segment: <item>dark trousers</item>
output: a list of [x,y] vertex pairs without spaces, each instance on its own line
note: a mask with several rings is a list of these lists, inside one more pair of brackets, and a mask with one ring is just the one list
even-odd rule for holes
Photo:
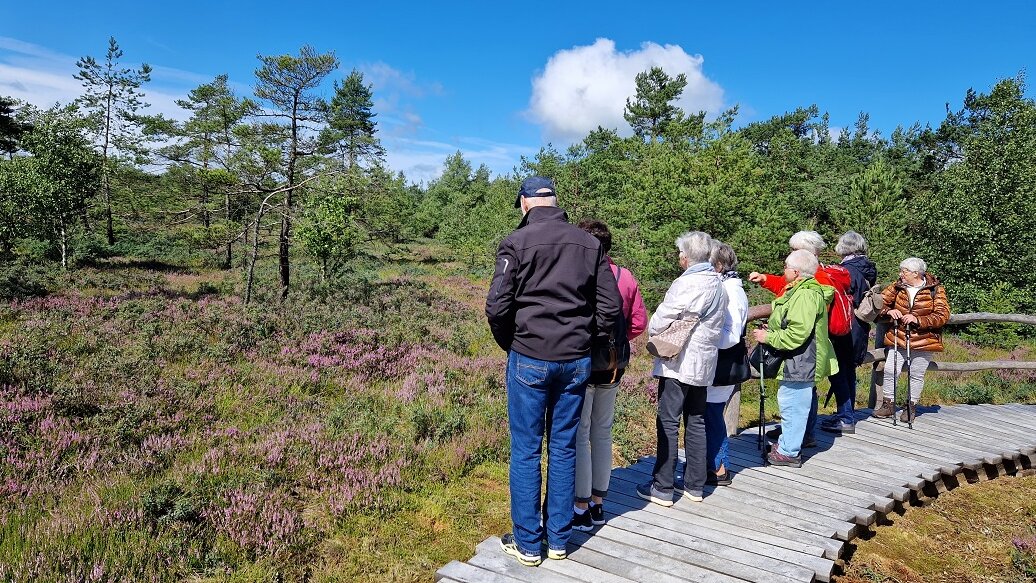
[[692,495],[702,495],[706,477],[706,433],[704,416],[706,411],[707,387],[688,385],[671,378],[659,378],[656,424],[657,434],[656,461],[653,470],[654,488],[661,492],[673,492],[674,478],[678,457],[679,426],[682,418],[685,428],[684,445],[686,464],[684,473],[685,491]]
[[829,377],[831,388],[836,398],[837,410],[836,417],[846,424],[855,424],[854,407],[857,386],[856,369],[856,352],[852,335],[830,337],[839,368],[839,372]]

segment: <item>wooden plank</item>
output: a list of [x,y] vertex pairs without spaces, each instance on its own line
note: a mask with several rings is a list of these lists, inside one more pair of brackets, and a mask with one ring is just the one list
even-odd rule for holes
[[[924,486],[927,480],[907,467],[890,467],[871,459],[870,455],[865,452],[854,451],[847,447],[836,449],[822,449],[811,454],[804,459],[804,463],[808,461],[847,474],[865,478],[874,478],[877,482],[885,483],[916,491]],[[868,461],[866,466],[859,466],[855,464],[846,464],[846,458],[848,452],[853,452],[858,458]]]
[[790,469],[772,466],[764,466],[759,456],[754,456],[750,459],[745,459],[733,454],[730,459],[732,465],[741,471],[754,471],[773,476],[779,479],[788,480],[802,483],[851,496],[862,504],[883,512],[889,512],[895,505],[895,500],[889,497],[835,483],[825,478],[817,478],[814,473],[797,471],[802,469]]
[[1008,439],[991,431],[981,433],[962,420],[946,417],[936,418],[925,414],[925,416],[918,416],[918,420],[914,425],[914,429],[935,437],[942,437],[951,436],[965,442],[974,447],[980,447],[988,451],[997,451],[1004,459],[1010,459],[1018,456],[1021,452],[1021,446],[1017,444],[1015,439]]
[[451,561],[437,572],[436,577],[436,581],[447,579],[453,580],[459,583],[513,583],[515,579],[509,576],[491,571],[465,563],[455,561]]
[[[504,553],[500,546],[499,538],[497,539],[495,549],[490,548],[485,542],[476,547],[476,554],[466,562],[481,569],[502,575],[512,580],[527,583],[585,583],[585,580],[571,577],[551,570],[540,568],[532,568],[521,564],[514,558]],[[557,562],[553,560],[545,559],[543,564]]]
[[[727,583],[736,583],[740,579],[691,564],[672,556],[642,548],[644,537],[616,529],[608,529],[612,533],[623,533],[615,535],[623,539],[621,542],[601,535],[592,536],[578,531],[573,532],[572,540],[581,548],[587,548],[614,557],[621,557],[621,560],[653,569],[661,574],[670,573],[678,573],[680,578],[684,581]],[[653,581],[661,579],[652,574],[651,578],[642,580]],[[659,540],[659,547],[663,544]]]
[[923,468],[927,466],[933,474],[931,478],[937,478],[939,474],[948,475],[955,475],[960,473],[963,468],[960,462],[944,454],[928,451],[916,445],[910,446],[871,434],[865,431],[860,431],[854,434],[842,435],[836,438],[850,446],[874,452],[880,456],[898,460],[909,460]]
[[654,511],[665,513],[671,520],[685,520],[685,515],[692,514],[699,516],[707,516],[748,529],[752,529],[780,538],[822,548],[824,558],[838,559],[845,543],[836,539],[830,534],[817,533],[793,527],[779,515],[774,513],[744,513],[742,508],[730,509],[723,505],[707,505],[690,501],[683,497],[676,500],[673,507],[665,508],[646,501],[639,497],[635,490],[636,482],[630,481],[627,476],[621,477],[614,474],[608,497],[614,492],[626,494],[637,504]]
[[[621,576],[606,572],[591,566],[579,563],[573,560],[551,560],[547,559],[541,564],[540,569],[546,571],[569,577],[576,580],[591,583],[629,583],[631,580]],[[516,561],[502,552],[499,537],[490,537],[476,547],[476,557],[484,555],[498,555],[512,562]],[[473,557],[469,562],[478,565]]]
[[617,516],[610,521],[612,528],[601,530],[597,535],[647,550],[662,552],[667,555],[677,557],[685,562],[747,581],[790,583],[813,580],[815,573],[811,570],[800,566],[747,552],[663,527],[639,520],[631,516]]
[[[988,410],[976,407],[970,410],[961,410],[955,407],[947,407],[937,412],[937,418],[959,424],[972,434],[998,436],[1013,443],[1018,444],[1020,449],[1026,454],[1036,452],[1036,444],[1033,444],[1033,429],[1008,423],[1001,415],[997,415]],[[924,418],[919,413],[919,419]]]
[[[920,461],[916,458],[893,454],[890,450],[882,448],[861,440],[852,439],[850,435],[833,438],[837,440],[831,447],[844,463],[846,457],[867,459],[868,468],[874,466],[906,473],[931,482],[943,475],[938,466]],[[826,438],[818,437],[818,441]]]
[[[615,500],[610,496],[605,507],[605,514],[611,524],[612,519],[629,515],[638,520],[711,541],[718,544],[812,569],[819,581],[829,581],[834,565],[833,560],[822,557],[823,550],[818,547],[810,547],[764,534],[762,536],[755,530],[747,529],[688,513],[678,519],[671,517],[674,513],[655,505],[649,505],[642,509],[636,509]],[[807,548],[809,552],[804,552],[788,547]],[[656,512],[647,511],[658,508]]]
[[[795,496],[799,499],[804,499],[831,508],[839,509],[846,508],[858,516],[865,514],[874,515],[877,511],[864,503],[860,502],[858,498],[800,483],[776,478],[769,480],[763,479],[767,475],[759,473],[739,471],[735,472],[731,469],[730,471],[734,484],[746,481],[767,489],[777,488],[781,491]],[[651,470],[650,466],[645,460],[641,460],[629,467],[649,475]]]
[[[831,472],[828,468],[818,465],[811,467],[808,463],[799,468],[792,468],[780,466],[769,466],[774,472],[783,475],[787,475],[791,473],[812,477],[820,481],[826,482],[863,493],[879,497],[889,497],[903,501],[909,496],[909,491],[901,487],[897,488],[887,484],[875,484],[868,480],[862,480],[854,476],[845,475],[841,473]],[[730,453],[732,458],[739,456],[751,462],[751,458],[754,457],[731,448]]]
[[[847,540],[856,534],[857,525],[816,516],[811,513],[771,502],[760,502],[754,505],[749,505],[731,498],[721,492],[718,494],[714,492],[708,499],[708,508],[720,507],[739,512],[762,519],[773,518],[779,523],[787,527],[805,531],[827,537],[837,537],[841,540]],[[613,476],[635,483],[644,481],[642,475],[625,469],[614,472]],[[775,518],[773,514],[782,515]],[[681,495],[679,499],[687,499]]]
[[899,440],[905,443],[914,443],[926,446],[930,449],[949,455],[959,457],[965,466],[974,461],[990,464],[995,464],[1002,460],[1001,456],[962,445],[949,443],[945,440],[931,439],[921,433],[910,430],[904,423],[896,426],[884,420],[869,420],[864,422],[862,429],[857,423],[857,432],[863,430],[886,437],[892,440]]
[[[867,431],[866,420],[860,418],[859,411],[857,425],[859,430],[855,433],[841,436],[841,439],[849,440],[855,443],[866,443],[870,447],[876,447],[892,452],[896,455],[915,458],[923,463],[931,463],[936,466],[941,473],[949,475],[958,475],[963,469],[963,464],[959,457],[950,455],[943,451],[936,451],[916,443],[907,444],[899,440],[890,440],[886,436]],[[981,460],[976,464],[981,465]]]
[[678,577],[632,561],[627,561],[621,550],[616,554],[593,549],[579,542],[585,540],[586,534],[576,531],[574,539],[569,541],[576,543],[569,553],[565,562],[571,562],[607,573],[613,576],[625,577],[633,581],[646,581],[664,583],[680,583],[684,581]]

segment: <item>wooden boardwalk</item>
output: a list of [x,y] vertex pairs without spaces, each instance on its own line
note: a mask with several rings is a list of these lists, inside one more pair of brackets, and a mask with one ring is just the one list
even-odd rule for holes
[[770,583],[829,581],[847,543],[890,512],[902,509],[905,504],[934,496],[965,481],[981,481],[1032,467],[1036,458],[1036,405],[919,407],[914,429],[869,417],[870,410],[859,410],[856,435],[834,436],[818,430],[818,448],[805,450],[802,468],[764,467],[756,441],[757,429],[749,429],[731,440],[732,485],[706,489],[704,502],[697,503],[678,497],[672,509],[644,502],[635,492],[635,484],[649,480],[652,458],[644,458],[628,468],[615,468],[605,508],[608,523],[589,533],[573,532],[567,561],[545,560],[539,568],[524,567],[501,551],[497,536],[485,540],[467,562],[452,561],[437,572],[436,580],[444,583],[551,582],[625,583],[636,580],[654,583],[755,581]]

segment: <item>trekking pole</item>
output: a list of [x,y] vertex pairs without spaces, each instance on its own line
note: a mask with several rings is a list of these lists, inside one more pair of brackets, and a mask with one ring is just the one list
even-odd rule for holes
[[[895,416],[898,397],[897,390],[897,381],[901,367],[898,361],[898,341],[899,319],[895,319],[894,322],[894,350],[892,354],[894,363],[893,382],[892,416],[892,422],[894,426],[898,424]],[[888,359],[886,359],[886,365],[888,365]]]
[[760,379],[759,421],[758,438],[757,442],[758,447],[761,451],[764,467],[767,463],[767,448],[763,446],[765,437],[764,434],[765,421],[764,416],[765,416],[764,405],[766,393],[762,359],[760,359],[759,371]]
[[906,359],[907,381],[907,388],[906,403],[908,424],[908,428],[912,430],[913,412],[911,406],[912,400],[911,357],[911,327],[908,323],[905,327]]

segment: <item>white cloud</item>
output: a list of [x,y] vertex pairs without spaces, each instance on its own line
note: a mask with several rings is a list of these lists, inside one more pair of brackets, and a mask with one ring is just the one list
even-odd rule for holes
[[687,113],[695,113],[701,110],[714,114],[723,106],[723,89],[705,76],[702,70],[704,59],[701,55],[689,55],[678,45],[661,45],[650,42],[643,43],[639,50],[623,52],[617,50],[613,40],[600,38],[593,44],[559,51],[551,57],[543,71],[532,80],[533,89],[528,114],[535,121],[543,125],[545,134],[549,139],[569,142],[578,140],[599,126],[618,129],[624,136],[632,133],[623,116],[627,98],[635,96],[635,76],[655,66],[663,68],[670,77],[685,73],[688,83],[677,104]]
[[[54,52],[49,49],[7,37],[0,37],[0,95],[7,95],[45,109],[59,102],[65,104],[70,103],[83,93],[82,83],[72,76],[79,72],[75,64],[79,58]],[[196,74],[166,67],[156,67],[152,74],[152,82],[143,86],[144,101],[150,104],[147,113],[160,114],[183,120],[186,114],[174,101],[185,97],[188,91],[200,83],[211,81]],[[136,67],[136,64],[122,63],[128,67]]]

